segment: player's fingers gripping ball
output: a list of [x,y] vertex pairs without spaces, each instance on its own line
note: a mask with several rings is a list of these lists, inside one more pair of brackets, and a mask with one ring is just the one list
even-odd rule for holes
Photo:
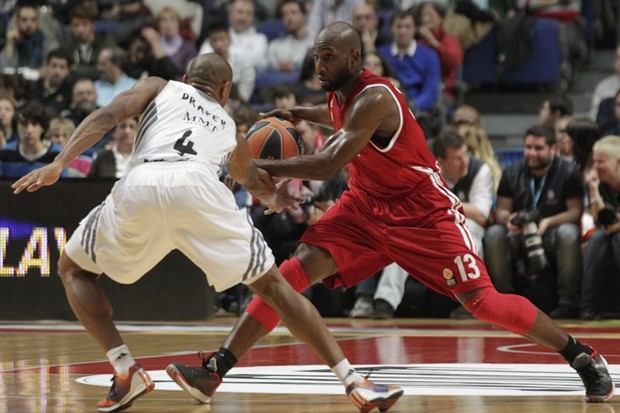
[[246,136],[250,149],[250,157],[254,159],[283,159],[303,154],[303,142],[301,133],[297,130],[292,122],[278,117],[270,117],[259,120],[248,131]]

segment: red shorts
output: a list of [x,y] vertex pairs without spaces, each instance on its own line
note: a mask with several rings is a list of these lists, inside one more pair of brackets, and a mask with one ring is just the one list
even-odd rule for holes
[[485,264],[475,251],[473,239],[466,227],[462,207],[458,198],[447,189],[438,175],[434,174],[421,184],[409,196],[394,198],[375,198],[363,192],[350,190],[313,225],[305,233],[299,241],[328,250],[335,262],[339,272],[325,279],[323,283],[332,288],[342,285],[348,288],[371,276],[394,261],[419,281],[438,292],[453,297],[455,293],[463,293],[480,288],[492,286]]

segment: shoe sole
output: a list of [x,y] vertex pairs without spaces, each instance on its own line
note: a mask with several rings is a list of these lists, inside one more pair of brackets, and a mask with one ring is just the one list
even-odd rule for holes
[[614,394],[615,388],[613,381],[612,382],[612,387],[609,393],[603,396],[590,395],[586,395],[586,396],[585,400],[590,403],[602,403],[612,398]]
[[401,388],[400,390],[395,392],[386,398],[379,398],[371,400],[362,400],[356,399],[354,395],[348,395],[353,399],[354,403],[358,408],[361,413],[367,413],[377,408],[382,412],[388,411],[398,400],[402,396],[404,392]]
[[125,410],[131,407],[134,401],[140,397],[145,395],[154,389],[154,384],[148,375],[143,371],[139,371],[134,374],[138,374],[142,381],[138,386],[139,392],[135,394],[127,400],[122,400],[118,403],[112,406],[108,407],[99,407],[96,409],[100,412],[117,412]]
[[182,389],[186,391],[193,397],[198,401],[203,404],[210,404],[211,397],[206,395],[193,387],[188,383],[182,373],[172,364],[171,364],[166,367],[166,372],[175,383],[179,385]]

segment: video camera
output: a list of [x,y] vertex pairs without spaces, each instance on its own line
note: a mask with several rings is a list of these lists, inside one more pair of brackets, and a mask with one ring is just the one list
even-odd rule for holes
[[598,216],[598,222],[605,228],[606,228],[614,224],[618,221],[618,209],[612,206],[606,205],[599,211]]

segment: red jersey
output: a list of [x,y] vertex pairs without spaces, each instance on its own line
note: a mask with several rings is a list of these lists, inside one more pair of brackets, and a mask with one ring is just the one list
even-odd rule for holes
[[428,179],[429,173],[439,171],[436,160],[430,151],[423,132],[408,106],[405,98],[387,79],[374,75],[369,70],[363,70],[346,101],[340,106],[334,92],[328,92],[327,103],[334,129],[338,132],[343,126],[347,109],[360,93],[369,87],[384,87],[392,94],[398,106],[401,119],[400,127],[391,138],[382,138],[374,135],[368,144],[352,161],[349,166],[350,179],[349,184],[352,191],[363,191],[375,197],[383,197],[388,198],[402,196],[409,193],[424,180]]

